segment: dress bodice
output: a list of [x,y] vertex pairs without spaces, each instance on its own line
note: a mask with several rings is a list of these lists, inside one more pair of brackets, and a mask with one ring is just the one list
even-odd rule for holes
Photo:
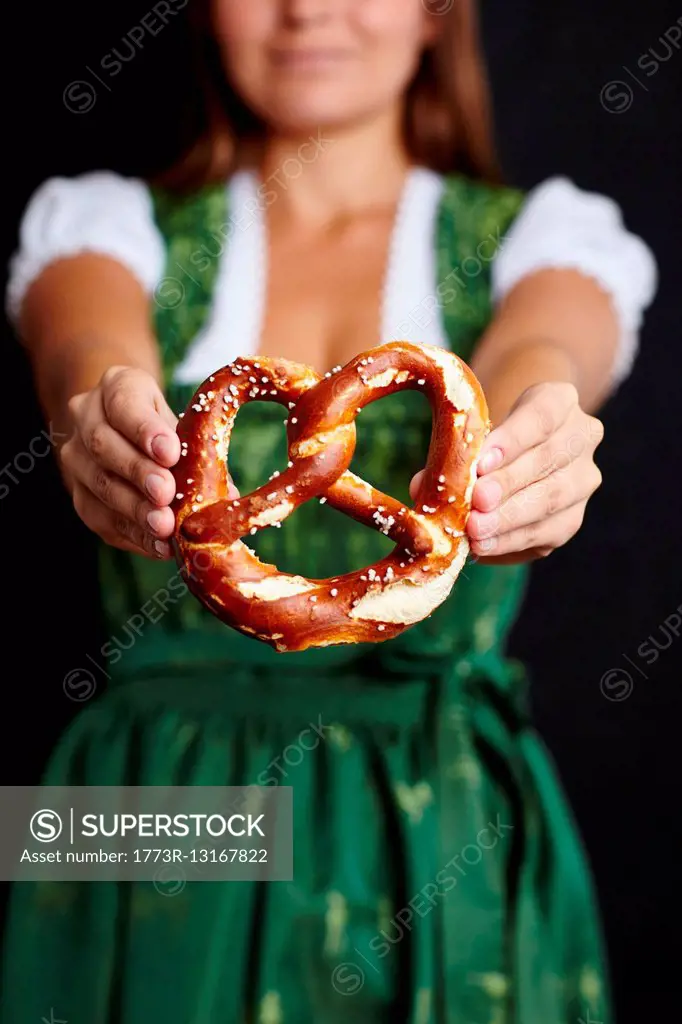
[[[279,655],[266,645],[227,628],[188,593],[179,572],[167,563],[156,563],[112,549],[102,551],[103,594],[111,632],[112,675],[190,663],[224,666],[235,664],[281,665],[281,657],[311,669],[339,663],[395,665],[478,653],[500,652],[520,602],[525,573],[522,567],[494,567],[467,563],[450,596],[430,617],[393,639],[376,644],[341,646]],[[493,224],[504,229],[520,205],[520,194],[453,178],[444,194],[434,240],[442,289],[439,294],[443,324],[450,347],[466,360],[491,316],[488,274],[483,272],[470,279],[465,290],[452,286],[451,268],[460,266]],[[265,529],[247,540],[258,556],[286,571],[321,579],[374,563],[392,549],[389,539],[313,499],[300,508],[277,529]],[[423,394],[402,391],[371,404],[357,417],[357,443],[351,469],[385,492],[409,504],[409,479],[425,464],[431,432],[431,410]],[[229,469],[241,493],[249,493],[287,463],[284,411],[278,406],[255,402],[241,409],[230,442]],[[182,301],[157,304],[157,329],[164,359],[169,402],[177,414],[185,408],[194,389],[174,381],[174,372],[210,311],[217,261],[213,260],[187,284]],[[208,190],[179,203],[160,196],[157,206],[158,220],[167,240],[169,274],[202,249],[202,242],[226,223],[225,190]],[[163,613],[155,609],[161,598]]]

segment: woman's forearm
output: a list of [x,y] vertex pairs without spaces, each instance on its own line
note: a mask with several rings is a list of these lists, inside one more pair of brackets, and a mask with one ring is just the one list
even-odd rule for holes
[[92,254],[84,254],[56,262],[48,267],[31,286],[23,302],[19,327],[21,338],[31,360],[37,393],[46,418],[60,434],[68,434],[71,429],[68,405],[71,398],[96,386],[105,372],[113,366],[127,366],[146,370],[160,380],[161,368],[156,341],[152,330],[148,298],[135,278],[122,266],[110,258]]
[[539,272],[525,279],[509,294],[477,347],[471,364],[485,391],[493,425],[501,423],[524,390],[534,384],[555,381],[571,382],[577,388],[582,408],[587,412],[593,412],[608,395],[613,361],[618,343],[618,321],[609,296],[591,279],[571,270],[550,270]]
[[568,352],[548,341],[528,341],[501,353],[498,361],[488,366],[477,367],[475,359],[471,364],[483,386],[493,426],[497,425],[505,419],[521,394],[532,385],[547,382],[568,382],[578,386],[578,373],[576,365]]

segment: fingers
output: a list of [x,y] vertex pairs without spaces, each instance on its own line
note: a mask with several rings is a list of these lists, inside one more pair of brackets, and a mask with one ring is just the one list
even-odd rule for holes
[[480,512],[490,512],[514,495],[557,472],[568,469],[576,461],[586,464],[591,463],[595,449],[602,441],[604,434],[603,426],[599,420],[586,414],[577,405],[565,422],[550,438],[531,448],[524,451],[513,461],[503,463],[500,467],[479,477],[472,496],[472,506]]
[[175,485],[172,473],[145,455],[128,440],[114,429],[105,417],[102,398],[99,391],[94,391],[89,398],[87,405],[81,406],[78,418],[78,437],[81,444],[70,447],[70,441],[64,447],[63,461],[70,471],[72,462],[86,454],[104,470],[130,482],[142,495],[146,495],[150,501],[160,506],[170,504],[175,494]]
[[133,445],[161,466],[169,468],[177,462],[180,456],[180,445],[175,426],[175,418],[169,408],[157,383],[151,375],[144,371],[127,368],[112,368],[102,377],[101,388],[104,413],[111,427],[120,433]]
[[155,407],[157,411],[174,433],[177,431],[178,418],[168,404],[162,390],[157,385],[156,392]]
[[483,447],[478,469],[479,474],[486,474],[511,463],[527,450],[548,441],[567,419],[572,410],[579,406],[579,398],[576,388],[570,383],[552,382],[529,387],[520,397],[505,421],[490,433]]
[[[165,539],[171,536],[174,528],[174,516],[167,504],[160,508],[150,501],[141,490],[133,486],[122,477],[106,467],[115,463],[113,459],[94,461],[78,436],[69,441],[64,461],[72,475],[79,483],[85,487],[104,505],[112,511],[130,520],[146,531],[150,531],[156,537]],[[118,435],[114,435],[114,442],[118,440]],[[112,441],[112,450],[116,446]]]
[[149,557],[168,559],[171,554],[169,546],[165,541],[154,537],[131,519],[105,505],[88,488],[76,481],[73,492],[73,501],[75,510],[85,525],[109,545]]
[[545,521],[550,522],[566,510],[588,500],[601,484],[602,474],[596,465],[591,462],[577,472],[559,471],[529,486],[501,504],[498,509],[487,513],[472,510],[467,523],[467,533],[473,541],[486,541],[492,538],[517,533],[520,528],[532,527]]
[[600,422],[578,410],[577,414],[548,440],[524,452],[513,462],[483,476],[477,481],[472,498],[472,506],[482,512],[492,511],[512,496],[558,472],[568,469],[572,463],[586,456],[591,459],[597,444],[603,436],[603,429]]
[[162,558],[171,557],[167,541],[173,533],[175,522],[170,506],[175,493],[175,483],[170,468],[179,458],[180,444],[176,431],[176,420],[153,377],[146,372],[127,368],[112,368],[103,377],[98,387],[71,399],[69,407],[75,426],[74,434],[62,448],[62,462],[71,481],[74,505],[80,518],[106,542],[122,549]]
[[581,527],[586,509],[586,501],[580,501],[574,505],[547,519],[516,528],[502,534],[484,539],[472,541],[471,548],[472,555],[489,560],[505,559],[501,564],[509,564],[513,562],[523,562],[547,556],[557,548],[567,543]]
[[[552,392],[547,385],[526,393],[530,400],[519,404],[508,420],[515,423],[506,440],[499,427],[498,438],[499,467],[479,476],[472,498],[472,510],[466,525],[474,556],[499,564],[529,561],[546,555],[568,541],[581,526],[587,501],[602,483],[602,475],[594,461],[594,451],[603,439],[604,431],[600,421],[584,413],[578,404],[571,405],[566,416],[565,411],[572,401],[571,393],[559,390],[555,419],[548,404],[537,418],[538,399]],[[534,437],[537,443],[524,448]]]
[[[98,387],[72,398],[68,406],[75,425],[74,436],[62,447],[62,460],[65,472],[71,482],[74,504],[81,519],[106,542],[122,549],[163,558],[170,557],[169,539],[175,529],[175,519],[170,507],[176,491],[174,476],[169,469],[178,462],[181,447],[177,432],[177,419],[154,378],[148,372],[125,367],[113,367],[104,374]],[[229,479],[229,497],[236,498],[240,493]]]

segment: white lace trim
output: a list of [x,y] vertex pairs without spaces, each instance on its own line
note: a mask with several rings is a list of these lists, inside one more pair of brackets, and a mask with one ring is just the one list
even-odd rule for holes
[[[267,249],[263,202],[259,198],[259,185],[256,175],[245,171],[234,176],[229,185],[229,207],[233,226],[219,271],[212,317],[195,339],[175,374],[176,382],[192,384],[204,379],[218,367],[238,358],[252,356],[258,349],[263,320],[267,273]],[[437,211],[443,185],[439,175],[424,169],[415,169],[407,178],[391,239],[389,260],[384,280],[380,337],[376,343],[398,338],[442,346],[446,344],[439,317],[432,313],[425,324],[414,317],[433,293],[436,275],[433,236]]]
[[407,180],[396,218],[385,280],[382,310],[381,342],[403,340],[443,347],[448,347],[441,320],[436,293],[437,275],[437,256],[435,242],[436,220],[444,186],[443,178],[426,168],[413,169]]
[[267,274],[267,247],[262,205],[254,176],[247,172],[238,172],[229,182],[229,221],[227,244],[221,256],[215,286],[212,311],[208,319],[189,347],[173,378],[179,383],[196,384],[204,380],[218,368],[240,357],[249,357],[257,351],[264,316]]

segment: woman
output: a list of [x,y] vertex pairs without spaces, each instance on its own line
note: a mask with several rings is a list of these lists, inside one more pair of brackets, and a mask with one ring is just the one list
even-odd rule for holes
[[[614,203],[555,178],[526,197],[498,183],[472,2],[457,0],[444,15],[429,14],[420,0],[259,0],[217,0],[197,7],[210,128],[160,188],[105,172],[48,181],[31,197],[11,275],[7,301],[34,363],[36,384],[49,420],[70,433],[60,461],[77,514],[102,540],[102,594],[112,631],[102,651],[112,683],[63,737],[44,781],[50,784],[292,785],[296,825],[294,883],[190,884],[170,899],[149,883],[27,884],[16,886],[4,961],[4,1024],[41,1019],[49,1006],[68,1021],[188,1024],[324,1024],[344,1020],[414,1024],[562,1024],[610,1019],[595,903],[578,838],[544,751],[524,714],[524,672],[504,656],[505,639],[519,607],[527,565],[573,537],[601,477],[593,459],[603,431],[593,413],[630,371],[641,315],[655,292],[655,268],[647,246],[626,231]],[[281,655],[222,626],[180,587],[169,558],[177,416],[198,383],[233,358],[258,353],[300,360],[323,372],[372,344],[398,337],[450,347],[470,363],[484,386],[494,426],[482,458],[468,530],[474,558],[441,609],[391,642]],[[369,563],[386,552],[386,539],[311,501],[282,525],[252,538],[259,554],[282,568],[321,578]],[[424,462],[431,416],[420,395],[399,393],[362,411],[354,469],[399,498]],[[281,408],[253,403],[242,411],[229,456],[236,486],[249,493],[286,459]]]

